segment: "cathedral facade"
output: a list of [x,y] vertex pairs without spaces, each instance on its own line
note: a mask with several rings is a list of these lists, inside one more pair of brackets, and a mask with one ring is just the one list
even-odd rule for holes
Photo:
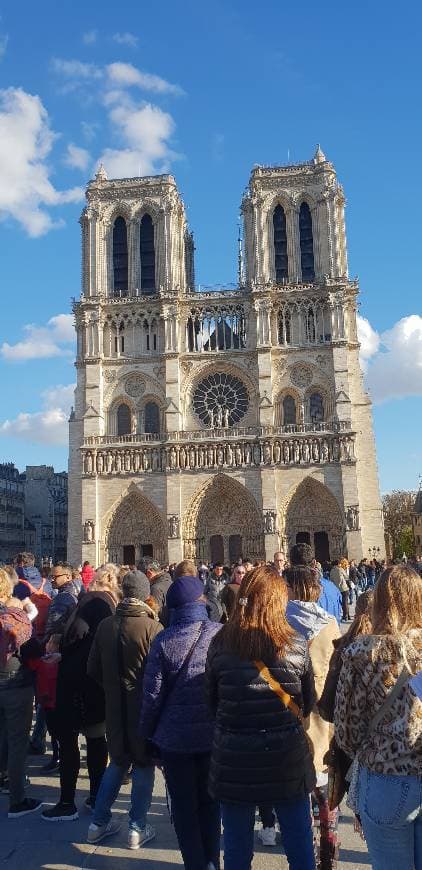
[[318,147],[313,160],[296,165],[254,168],[242,202],[243,244],[239,242],[239,280],[236,289],[195,290],[193,239],[187,225],[184,206],[172,175],[109,181],[102,166],[87,188],[87,204],[82,215],[82,295],[74,304],[77,339],[77,384],[70,425],[68,558],[72,561],[135,563],[142,555],[152,555],[162,563],[184,557],[229,562],[240,556],[271,559],[275,551],[302,540],[311,543],[321,562],[345,555],[359,560],[374,546],[384,552],[383,518],[379,491],[370,399],[363,388],[356,320],[358,283],[348,277],[343,191],[332,165]]

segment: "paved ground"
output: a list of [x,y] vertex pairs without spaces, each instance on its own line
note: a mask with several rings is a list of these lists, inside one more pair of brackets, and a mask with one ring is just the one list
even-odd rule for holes
[[[79,821],[65,823],[48,823],[41,820],[39,812],[14,821],[7,819],[8,798],[0,795],[0,867],[5,866],[9,870],[86,870],[136,870],[136,862],[142,859],[142,870],[167,870],[172,867],[183,867],[172,825],[169,821],[162,777],[158,772],[149,821],[156,827],[157,837],[141,850],[129,851],[126,847],[127,817],[129,786],[123,788],[114,810],[115,814],[121,814],[124,821],[121,832],[114,837],[94,847],[86,844],[86,834],[91,815],[81,808]],[[343,870],[367,870],[370,865],[365,846],[360,838],[353,830],[353,821],[347,808],[341,820],[340,835],[342,843],[339,867]],[[32,782],[27,794],[40,798],[48,804],[56,803],[58,795],[58,777],[47,778],[39,775],[39,769],[46,758],[29,757],[27,770]],[[286,870],[287,863],[279,843],[276,849],[265,849],[256,840],[256,852],[253,866],[254,870]],[[83,765],[78,785],[77,804],[81,806],[87,794],[87,771]]]

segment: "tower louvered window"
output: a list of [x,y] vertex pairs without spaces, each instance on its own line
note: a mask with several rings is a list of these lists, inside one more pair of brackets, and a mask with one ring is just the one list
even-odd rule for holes
[[154,234],[154,227],[152,219],[149,214],[145,214],[142,219],[140,225],[140,256],[141,275],[140,277],[141,289],[145,294],[154,293],[155,289],[155,257]]
[[300,208],[299,219],[300,246],[301,254],[301,262],[302,280],[305,282],[313,282],[315,278],[313,243],[312,218],[310,209],[307,203],[303,202]]
[[118,217],[114,223],[113,232],[113,283],[114,291],[118,293],[122,293],[126,294],[128,289],[128,258],[127,229],[126,222],[123,217]]
[[281,205],[277,205],[274,210],[273,217],[274,241],[274,254],[275,276],[276,283],[281,283],[288,279],[288,264],[287,243],[286,220],[284,209]]

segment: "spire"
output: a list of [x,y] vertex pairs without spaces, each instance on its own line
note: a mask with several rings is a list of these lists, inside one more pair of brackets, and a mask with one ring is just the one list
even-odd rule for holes
[[238,283],[239,287],[243,287],[245,283],[244,263],[243,258],[243,251],[241,231],[241,225],[239,217],[238,232]]
[[98,169],[95,177],[95,181],[98,183],[104,182],[108,180],[108,177],[104,166],[101,162]]
[[317,164],[317,163],[321,163],[326,161],[326,157],[319,144],[318,144],[314,155],[313,162]]

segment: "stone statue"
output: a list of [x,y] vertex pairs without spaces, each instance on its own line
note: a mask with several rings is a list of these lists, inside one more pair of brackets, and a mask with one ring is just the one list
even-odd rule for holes
[[273,454],[274,462],[275,464],[279,464],[281,459],[281,450],[280,443],[281,442],[277,441],[274,443],[273,450]]
[[136,414],[133,414],[131,418],[131,434],[134,435],[137,433],[137,419]]
[[85,468],[86,466],[86,473],[91,474],[93,469],[92,455],[89,451],[86,455]]
[[241,466],[242,464],[242,451],[240,446],[239,444],[235,446],[235,460],[236,466]]
[[309,445],[307,441],[306,440],[303,444],[302,452],[303,458],[304,463],[308,464],[310,460],[310,454]]
[[113,467],[114,461],[113,455],[111,451],[110,450],[107,454],[107,472],[110,473],[113,471]]
[[295,464],[299,464],[300,462],[300,450],[299,443],[298,441],[294,441],[293,451]]
[[186,467],[186,459],[187,457],[185,448],[183,446],[180,448],[179,455],[179,465],[181,469],[185,469]]
[[154,448],[152,452],[152,470],[155,471],[159,471],[160,469],[160,457],[159,452],[157,448]]
[[208,467],[213,467],[214,463],[214,449],[212,445],[210,445],[209,444],[207,453],[208,459]]
[[174,447],[173,446],[170,450],[169,455],[169,461],[170,467],[171,469],[175,469],[177,465],[177,456],[176,451]]
[[144,450],[143,453],[143,467],[144,471],[145,471],[149,470],[150,466],[150,451],[148,450]]
[[193,469],[196,467],[196,455],[195,448],[191,445],[189,452],[189,460],[190,468]]
[[205,465],[206,461],[206,454],[205,447],[201,446],[198,451],[198,467],[202,469]]
[[127,450],[124,455],[124,463],[126,473],[131,471],[131,458],[130,454]]
[[224,463],[224,451],[221,445],[220,444],[217,448],[217,455],[216,453],[217,461],[217,465],[221,467]]
[[289,446],[286,440],[283,444],[283,459],[285,464],[289,464],[290,459],[289,452]]
[[250,443],[246,443],[244,451],[245,461],[246,466],[251,464],[252,452]]
[[347,528],[349,531],[354,530],[359,530],[359,510],[358,506],[351,506],[347,508],[346,514],[346,518]]
[[218,406],[217,411],[216,418],[216,422],[217,428],[221,428],[223,424],[223,410],[221,406]]
[[322,441],[321,450],[321,461],[324,462],[328,462],[329,460],[329,453],[327,441],[325,439]]
[[253,449],[253,458],[255,465],[260,465],[261,459],[261,449],[259,444],[255,443]]
[[312,456],[314,461],[318,462],[320,457],[319,452],[319,445],[317,440],[313,440],[312,451]]
[[339,447],[339,443],[337,439],[335,439],[332,443],[332,456],[334,461],[337,462],[339,461],[340,455]]
[[89,543],[93,542],[94,538],[94,525],[93,521],[89,520],[87,520],[84,524],[84,541],[85,543]]
[[229,442],[226,448],[226,463],[229,467],[233,465],[233,451],[231,446]]
[[271,452],[271,447],[269,443],[265,442],[263,449],[263,459],[265,464],[270,464],[272,459]]
[[136,474],[139,470],[140,462],[140,458],[139,451],[136,450],[134,453],[133,462],[133,469]]
[[115,458],[115,469],[116,473],[120,473],[121,469],[121,457],[119,453],[116,453]]
[[267,534],[274,534],[276,530],[276,516],[275,512],[271,511],[266,511],[264,514],[264,532]]
[[102,474],[104,469],[103,454],[98,452],[97,457],[97,473]]
[[210,428],[213,429],[215,424],[214,423],[214,411],[212,407],[209,411],[209,418]]
[[177,539],[180,535],[179,530],[179,519],[178,515],[171,515],[168,520],[168,526],[169,538],[173,539]]
[[224,428],[228,428],[229,426],[229,410],[228,408],[224,408],[223,413],[223,424]]

